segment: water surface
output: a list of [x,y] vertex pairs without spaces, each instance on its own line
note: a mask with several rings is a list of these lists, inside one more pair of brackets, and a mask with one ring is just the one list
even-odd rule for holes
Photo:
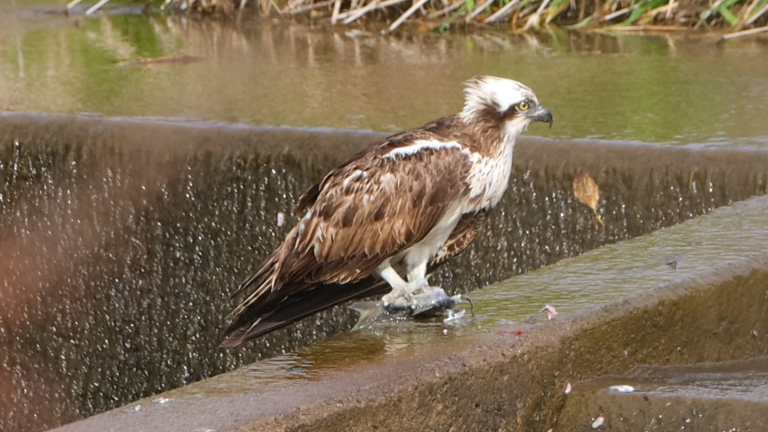
[[[345,27],[334,29],[293,25],[278,21],[261,22],[244,18],[236,23],[160,15],[148,17],[128,13],[139,9],[121,9],[92,18],[54,13],[52,9],[14,7],[12,3],[0,7],[0,110],[72,113],[87,112],[113,116],[187,117],[259,125],[314,126],[369,129],[388,132],[414,127],[441,116],[457,112],[462,105],[462,82],[472,75],[489,74],[513,78],[530,85],[556,116],[554,129],[535,128],[533,134],[556,137],[599,138],[710,146],[768,146],[768,42],[764,39],[746,39],[716,45],[713,38],[682,35],[617,37],[555,31],[522,36],[498,32],[479,35],[397,35],[382,37]],[[192,56],[201,61],[135,66],[132,61],[167,56]]]

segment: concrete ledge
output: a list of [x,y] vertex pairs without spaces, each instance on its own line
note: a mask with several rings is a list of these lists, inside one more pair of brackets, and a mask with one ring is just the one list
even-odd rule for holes
[[[591,425],[597,418],[603,417],[605,428],[612,431],[627,432],[643,431],[666,432],[691,431],[711,432],[734,431],[764,431],[768,422],[768,356],[754,359],[717,363],[707,363],[689,366],[639,367],[620,377],[614,376],[585,382],[575,386],[566,403],[558,422],[557,431],[572,432],[592,430]],[[635,391],[623,393],[609,388],[614,385],[631,385]]]
[[[343,334],[288,355],[271,359],[57,429],[61,431],[230,431],[452,431],[487,431],[492,430],[543,431],[556,426],[565,400],[564,384],[608,374],[620,374],[639,364],[680,364],[740,359],[768,354],[768,209],[768,198],[754,198],[648,235],[601,248],[481,290],[474,295],[478,316],[462,327],[435,325],[383,327]],[[562,313],[555,321],[530,317],[545,303],[555,304]],[[663,257],[679,255],[677,269],[665,265]]]
[[[263,359],[290,352],[351,328],[355,315],[341,306],[267,336],[240,350],[218,350],[224,318],[232,305],[227,293],[271,251],[294,221],[290,212],[299,194],[349,154],[384,135],[368,132],[274,128],[165,120],[6,114],[0,115],[0,170],[5,177],[0,208],[0,269],[3,299],[0,303],[0,344],[7,360],[0,365],[0,430],[46,430]],[[527,138],[518,143],[510,189],[469,251],[443,268],[434,280],[453,292],[467,292],[596,248],[671,226],[729,203],[765,193],[768,186],[768,152],[727,149],[705,151],[654,145]],[[381,352],[408,352],[420,340],[436,344],[421,331],[398,329],[398,333],[360,339],[359,334],[337,337],[317,348],[343,356],[358,367],[380,358]],[[584,281],[563,283],[547,297],[529,287],[508,306],[503,319],[518,320],[540,309],[543,296],[550,302],[567,286],[585,289]],[[601,192],[600,208],[606,226],[598,226],[591,211],[573,197],[572,180],[583,172],[595,177]],[[300,356],[252,365],[260,377],[266,368],[290,369],[290,379],[318,369],[318,361],[334,366],[339,359],[314,356],[310,368]],[[587,295],[570,298],[571,304],[586,308]],[[277,212],[286,212],[286,227],[275,225]]]

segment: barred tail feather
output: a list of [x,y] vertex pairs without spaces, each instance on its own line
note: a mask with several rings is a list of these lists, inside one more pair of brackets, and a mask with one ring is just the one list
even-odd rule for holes
[[357,282],[349,284],[315,284],[292,296],[282,299],[275,304],[268,305],[262,304],[253,304],[242,308],[237,319],[226,331],[221,347],[235,347],[263,335],[286,326],[328,308],[348,301],[382,295],[389,291],[389,287],[385,281],[377,279],[371,276]]
[[231,294],[230,298],[233,298],[242,293],[252,285],[263,282],[264,279],[268,277],[272,278],[275,272],[275,268],[278,261],[278,253],[279,249],[273,252],[259,270],[241,283],[235,291]]

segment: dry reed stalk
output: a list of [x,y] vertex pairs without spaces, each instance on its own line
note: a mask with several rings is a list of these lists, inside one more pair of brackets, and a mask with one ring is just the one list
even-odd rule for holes
[[669,7],[666,12],[665,20],[670,20],[672,17],[672,13],[671,15],[673,4],[676,8],[676,4],[675,1],[677,0],[669,0],[669,4],[668,2]]
[[753,35],[759,33],[768,32],[768,24],[767,26],[755,28],[728,34],[721,37],[720,40],[727,40],[745,36]]
[[524,25],[523,31],[527,31],[534,26],[538,28],[541,19],[541,15],[546,7],[550,2],[550,0],[544,0],[536,11],[528,20],[525,26]]
[[627,14],[631,12],[633,8],[634,7],[630,6],[606,15],[604,15],[600,21],[604,22],[605,21],[609,21],[622,15]]
[[496,0],[486,0],[486,1],[482,3],[483,4],[477,6],[467,18],[466,21],[468,22],[472,20],[483,11],[491,4]]
[[100,0],[99,2],[94,5],[85,12],[85,15],[90,15],[95,12],[99,9],[104,5],[110,1],[111,0]]
[[433,19],[447,14],[457,9],[466,3],[466,0],[460,0],[440,10],[431,13],[426,16],[427,20]]
[[338,19],[341,4],[341,0],[335,0],[331,18],[331,25],[335,25]]
[[293,0],[288,2],[287,6],[285,8],[286,11],[294,10],[297,6],[304,4],[307,0]]
[[711,16],[712,12],[716,10],[719,6],[725,2],[727,0],[718,0],[709,8],[703,12],[702,13],[701,17],[697,23],[694,27],[694,28],[698,28],[705,23],[707,19]]
[[395,30],[409,17],[425,4],[428,0],[419,0],[414,2],[411,7],[407,10],[394,22],[392,24],[388,29],[387,33],[391,32]]
[[766,4],[761,10],[754,15],[747,21],[746,21],[745,25],[750,25],[753,23],[768,11],[768,4]]
[[287,12],[291,15],[295,15],[310,11],[316,9],[331,5],[335,0],[328,0],[321,2],[312,4],[289,12]]
[[671,8],[676,8],[676,4],[672,3],[668,4],[648,11],[641,17],[646,18],[650,17],[655,18],[656,15],[661,12],[665,12],[669,15]]
[[505,17],[514,10],[514,9],[520,2],[520,0],[512,0],[512,1],[500,9],[495,13],[486,19],[483,23],[487,24],[495,22]]
[[75,6],[83,0],[73,0],[67,4],[66,9],[68,10]]
[[587,2],[584,0],[582,0],[580,4],[578,18],[577,17],[577,22],[581,22],[585,19],[586,13],[586,8]]
[[341,19],[346,18],[343,22],[345,25],[353,22],[369,12],[378,9],[382,9],[405,1],[407,0],[390,0],[379,3],[377,0],[374,1],[363,7],[356,10],[351,10],[344,14],[340,14],[338,18]]
[[356,9],[351,9],[346,12],[339,15],[338,19],[345,19],[343,22],[345,25],[355,21],[366,13],[381,6],[378,0],[374,0],[369,3],[365,5],[363,0],[363,6]]

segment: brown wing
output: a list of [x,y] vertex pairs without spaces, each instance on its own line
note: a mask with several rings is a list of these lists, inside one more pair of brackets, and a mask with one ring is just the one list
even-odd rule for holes
[[[276,313],[281,306],[293,304],[301,298],[301,304],[310,304],[307,292],[318,292],[325,285],[336,287],[357,282],[369,277],[384,260],[421,241],[466,189],[465,181],[471,165],[467,153],[462,151],[457,144],[441,146],[438,137],[420,134],[396,136],[328,174],[319,184],[314,186],[300,199],[299,208],[307,207],[307,213],[257,273],[242,284],[239,293],[255,285],[256,289],[229,316],[235,320],[227,331],[228,336],[234,332],[242,333],[242,341],[254,337],[252,331],[264,316]],[[414,140],[434,139],[435,145],[415,150]],[[390,152],[399,149],[395,156]],[[340,294],[333,299],[344,297]]]
[[488,211],[489,210],[485,209],[477,212],[469,213],[464,214],[459,221],[444,245],[431,260],[429,267],[433,268],[462,253],[475,239],[479,233],[486,219]]
[[299,224],[295,235],[288,238],[295,243],[291,251],[281,263],[276,285],[281,285],[299,279],[309,282],[338,283],[352,282],[368,275],[386,258],[411,246],[424,238],[459,196],[464,192],[469,163],[466,156],[457,149],[423,150],[411,156],[394,158],[370,156],[348,165],[339,172],[330,174],[321,184],[317,199]]

